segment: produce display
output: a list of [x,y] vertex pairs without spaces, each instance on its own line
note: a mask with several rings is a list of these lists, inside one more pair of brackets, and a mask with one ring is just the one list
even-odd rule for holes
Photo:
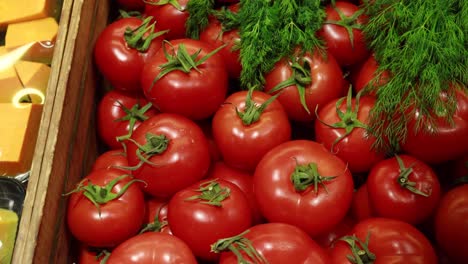
[[367,1],[273,0],[118,0],[111,2],[113,8],[108,26],[98,34],[92,52],[96,68],[104,80],[96,102],[96,130],[102,152],[89,172],[65,195],[68,204],[66,218],[67,227],[79,247],[77,263],[221,263],[268,263],[273,264],[296,263],[468,263],[468,257],[468,73],[467,57],[468,2],[459,0],[433,1],[371,0]]

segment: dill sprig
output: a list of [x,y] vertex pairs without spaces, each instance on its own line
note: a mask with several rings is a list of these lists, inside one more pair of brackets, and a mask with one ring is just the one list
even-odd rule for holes
[[321,27],[326,15],[324,10],[319,0],[285,0],[281,1],[263,0],[240,0],[241,6],[239,11],[240,27],[240,58],[242,66],[242,70],[240,79],[242,87],[261,89],[264,82],[264,74],[270,71],[276,63],[282,58],[291,55],[298,48],[305,52],[314,50],[318,48],[322,50],[323,44],[315,34]]
[[[449,123],[456,109],[455,94],[449,87],[451,83],[459,83],[467,91],[465,86],[468,82],[467,65],[468,52],[467,48],[468,2],[463,0],[430,1],[424,0],[401,1],[389,0],[376,0],[369,4],[365,4],[366,12],[370,19],[363,29],[370,47],[375,53],[375,57],[379,64],[379,72],[387,71],[391,72],[391,78],[387,83],[377,88],[377,102],[371,113],[370,129],[377,137],[376,148],[397,151],[400,143],[405,141],[407,133],[407,124],[413,109],[418,109],[424,118],[418,119],[418,129],[428,124],[435,126],[435,116],[444,116]],[[441,92],[446,92],[449,98],[443,100],[440,96]]]
[[192,0],[187,2],[187,10],[189,14],[186,24],[186,33],[187,37],[194,39],[198,39],[201,32],[206,28],[209,23],[209,16],[214,8],[214,0]]

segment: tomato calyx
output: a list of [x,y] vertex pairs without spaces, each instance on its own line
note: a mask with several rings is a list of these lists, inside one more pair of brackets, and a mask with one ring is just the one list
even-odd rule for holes
[[[225,44],[215,49],[201,58],[197,59],[202,50],[201,48],[195,52],[191,54],[189,54],[184,44],[180,44],[176,52],[174,48],[170,42],[165,40],[162,49],[166,59],[168,61],[160,66],[161,72],[156,76],[151,85],[150,92],[156,82],[167,74],[173,71],[177,70],[181,71],[185,73],[191,73],[192,69],[200,73],[202,72],[198,67],[226,46],[228,44]],[[167,51],[165,43],[172,47],[172,55]]]
[[[358,119],[358,115],[360,99],[361,92],[356,95],[355,106],[353,110],[352,103],[352,89],[350,86],[347,96],[339,99],[336,103],[336,112],[338,116],[341,121],[337,122],[333,124],[328,124],[321,120],[318,116],[318,106],[316,107],[315,112],[318,121],[324,125],[334,129],[345,129],[345,133],[341,136],[336,139],[332,144],[331,148],[331,152],[337,154],[334,150],[337,143],[338,143],[350,134],[356,128],[361,128],[367,130],[369,127]],[[341,111],[340,107],[343,103],[344,99],[346,99],[346,112]]]
[[362,25],[357,23],[356,23],[358,18],[364,13],[364,9],[360,9],[353,14],[353,15],[349,17],[344,14],[339,8],[336,8],[335,1],[332,1],[332,7],[338,14],[340,18],[340,20],[328,20],[323,23],[326,24],[333,24],[339,26],[341,26],[345,28],[348,34],[350,41],[352,49],[354,49],[354,36],[353,29],[362,30]]
[[[256,264],[267,264],[268,262],[253,246],[251,241],[244,237],[250,230],[247,230],[242,233],[238,235],[232,237],[221,239],[211,245],[211,251],[215,253],[220,253],[226,251],[230,251],[236,256],[238,264],[250,264],[252,260]],[[245,259],[241,252],[245,252],[245,254],[251,259],[249,261]]]
[[313,162],[306,165],[301,165],[297,164],[294,171],[291,175],[291,181],[298,192],[304,191],[312,185],[314,186],[314,191],[317,195],[318,191],[318,186],[321,185],[325,190],[328,194],[328,190],[324,182],[330,181],[336,178],[336,176],[321,176],[318,171],[318,167],[316,163]]
[[140,108],[139,104],[138,103],[132,106],[130,109],[124,106],[121,102],[117,101],[116,101],[119,105],[122,110],[127,114],[123,117],[115,120],[117,122],[129,121],[129,131],[127,135],[123,135],[116,138],[119,142],[129,139],[133,133],[134,127],[137,121],[144,121],[148,119],[148,118],[149,117],[144,114],[153,106],[151,105],[153,104],[149,103],[144,106]]
[[[131,176],[127,174],[124,174],[110,181],[107,185],[103,186],[96,185],[91,183],[89,179],[85,179],[84,181],[81,181],[75,189],[68,193],[64,194],[65,196],[73,193],[82,192],[84,196],[90,200],[95,206],[98,210],[99,216],[101,215],[100,206],[109,202],[117,199],[121,197],[133,183],[138,182],[145,182],[137,179],[133,179],[126,184],[124,186],[117,194],[111,191],[121,180]],[[86,186],[83,184],[87,182]]]
[[132,139],[127,139],[137,145],[136,155],[140,161],[136,166],[132,167],[126,167],[122,166],[122,168],[130,170],[136,170],[140,168],[144,163],[156,166],[158,165],[148,160],[155,155],[162,154],[167,148],[170,142],[170,140],[163,134],[157,135],[150,133],[146,133],[145,138],[147,142],[143,145],[139,144],[139,143]]
[[147,224],[139,233],[140,234],[147,232],[160,232],[162,229],[168,225],[168,222],[166,221],[160,221],[159,218],[161,210],[161,207],[156,214],[154,218],[153,222]]
[[400,174],[397,180],[401,187],[408,189],[411,192],[417,195],[422,195],[420,196],[428,197],[430,194],[424,192],[415,188],[416,183],[409,180],[409,175],[413,172],[412,165],[408,167],[405,166],[401,158],[397,155],[395,155],[395,157],[398,163],[400,171]]
[[187,201],[200,200],[201,203],[218,207],[222,207],[222,201],[229,197],[231,192],[228,187],[222,187],[216,179],[209,181],[205,182],[199,185],[199,187],[196,191],[201,193],[199,195],[195,195],[190,197],[186,199]]
[[291,66],[292,74],[290,78],[278,84],[269,91],[269,93],[274,93],[283,89],[290,86],[295,85],[298,90],[300,102],[301,104],[308,114],[311,114],[306,103],[305,94],[305,87],[312,83],[310,63],[306,60],[304,58],[300,59],[296,59],[298,58],[292,60]]
[[95,257],[95,260],[100,262],[98,263],[100,264],[106,264],[111,255],[111,253],[110,252],[106,250],[104,250],[100,251]]
[[168,32],[168,30],[156,32],[154,32],[155,28],[155,23],[150,24],[153,17],[150,16],[143,20],[142,24],[135,29],[127,28],[124,34],[124,38],[126,42],[129,47],[137,50],[140,52],[146,52],[148,49],[152,41],[156,38]]
[[373,264],[376,259],[376,258],[375,254],[370,251],[369,248],[370,233],[368,233],[364,242],[362,241],[354,235],[350,236],[346,236],[340,239],[340,240],[345,242],[350,246],[352,253],[352,255],[347,255],[347,258],[351,263],[356,264]]
[[185,7],[184,9],[177,0],[160,0],[156,2],[155,1],[143,0],[144,3],[147,4],[154,6],[160,6],[168,4],[172,5],[173,7],[182,12],[185,11]]
[[141,12],[137,11],[128,11],[120,9],[119,10],[119,15],[120,13],[119,19],[122,18],[128,18],[133,17],[138,18],[142,18],[142,16]]
[[252,96],[254,89],[249,89],[249,90],[246,97],[245,103],[245,107],[243,111],[240,111],[236,106],[236,112],[238,116],[242,121],[242,123],[246,126],[248,126],[254,123],[258,122],[259,118],[260,120],[261,115],[265,110],[279,95],[280,94],[277,94],[271,97],[262,104],[258,106],[252,99]]

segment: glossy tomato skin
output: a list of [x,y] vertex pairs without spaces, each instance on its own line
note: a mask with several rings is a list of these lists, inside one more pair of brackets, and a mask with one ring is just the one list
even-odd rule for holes
[[377,216],[397,219],[414,225],[422,223],[425,220],[434,212],[440,199],[440,184],[436,174],[429,166],[413,157],[406,155],[399,156],[406,168],[412,167],[412,172],[407,179],[415,184],[415,188],[429,195],[430,196],[426,197],[413,193],[399,184],[399,177],[402,172],[396,158],[390,158],[377,163],[370,172],[367,181],[367,186],[370,204]]
[[[149,101],[153,103],[161,112],[168,112],[183,115],[191,119],[198,120],[207,118],[213,115],[223,102],[226,96],[228,87],[228,77],[222,57],[218,52],[203,63],[198,66],[199,71],[192,69],[188,74],[179,70],[175,70],[163,76],[153,84],[154,80],[161,71],[160,66],[168,62],[161,48],[158,53],[154,55],[144,67],[141,77],[141,81],[145,95]],[[181,44],[185,46],[189,54],[193,54],[201,49],[198,58],[202,58],[210,52],[214,50],[212,46],[204,42],[188,39],[178,39],[164,44],[168,52],[173,54],[173,47],[176,52]]]
[[[288,117],[280,103],[276,100],[266,107],[258,121],[246,126],[235,110],[244,111],[246,108],[246,103],[247,91],[239,91],[228,97],[223,105],[218,110],[213,117],[212,124],[213,137],[222,155],[224,162],[231,167],[249,171],[253,171],[264,154],[274,147],[284,142],[288,141],[291,137],[291,128]],[[260,105],[272,97],[265,93],[258,91],[254,91],[252,95],[252,100],[256,105]]]
[[153,199],[148,199],[146,202],[146,209],[145,224],[149,224],[155,222],[156,215],[158,217],[158,221],[163,225],[160,231],[162,233],[164,233],[172,235],[172,232],[170,228],[169,224],[167,220],[168,208],[168,201],[166,200],[155,198],[151,198]]
[[[331,4],[327,6],[325,10],[327,15],[325,23],[319,33],[319,34],[325,41],[327,48],[335,58],[339,65],[343,66],[347,66],[355,64],[366,59],[369,54],[369,52],[366,46],[364,34],[358,29],[352,29],[354,40],[352,44],[348,32],[345,27],[339,25],[328,23],[326,22],[339,21],[341,20],[338,12],[335,8],[341,11],[346,17],[350,17],[355,13],[359,11],[359,7],[351,3],[340,1],[336,1],[336,5],[334,9]],[[366,23],[367,19],[366,15],[360,15],[356,21],[357,24],[362,25]]]
[[[318,118],[315,122],[315,131],[316,141],[323,144],[326,148],[346,162],[351,172],[355,173],[360,172],[368,172],[374,164],[384,159],[385,154],[377,151],[372,147],[375,142],[375,138],[365,128],[355,127],[350,134],[346,136],[346,132],[344,128],[333,128],[328,126],[342,121],[337,112],[336,107],[337,99],[331,101],[322,108],[318,114]],[[375,104],[375,99],[367,96],[359,98],[359,104],[357,112],[357,118],[363,125],[368,125],[370,113]],[[345,98],[339,106],[339,110],[346,114],[347,102]],[[351,101],[352,108],[356,109],[356,100],[354,97]],[[339,142],[334,145],[334,141],[342,138]]]
[[366,88],[366,86],[371,85],[371,87],[378,87],[385,84],[388,80],[390,76],[389,72],[387,71],[382,72],[379,76],[378,71],[378,67],[379,67],[378,63],[375,59],[373,53],[359,68],[359,69],[355,75],[355,80],[353,80],[353,87],[356,93],[360,92]]
[[171,229],[174,235],[180,238],[188,244],[194,254],[201,259],[211,261],[215,261],[219,259],[219,255],[210,251],[210,245],[223,238],[234,236],[244,231],[251,226],[252,222],[251,209],[248,201],[244,193],[235,185],[229,182],[219,179],[215,181],[223,188],[227,188],[231,191],[229,197],[222,201],[220,207],[204,203],[200,199],[192,200],[188,200],[188,198],[201,194],[197,191],[201,184],[209,182],[208,180],[197,183],[175,194],[171,199],[168,206],[168,220],[171,224]]
[[[369,250],[377,256],[373,264],[394,264],[398,263],[419,264],[437,264],[437,257],[431,244],[427,238],[419,231],[414,227],[407,223],[397,220],[382,218],[370,218],[357,223],[349,234],[354,235],[362,241],[365,241],[367,235],[370,234],[369,245]],[[331,264],[352,264],[347,258],[348,255],[352,255],[351,249],[347,243],[343,241],[337,241],[331,253]]]
[[[453,119],[453,126],[444,120],[446,117],[439,117],[435,116],[435,121],[436,127],[424,127],[416,133],[416,121],[421,118],[420,112],[416,110],[413,117],[409,120],[408,127],[408,132],[406,141],[401,146],[403,151],[427,163],[434,164],[441,163],[445,161],[456,159],[468,153],[468,121],[468,95],[460,90],[456,90],[456,110]],[[429,133],[423,131],[431,131]]]
[[125,32],[128,28],[135,29],[141,25],[143,21],[139,18],[132,17],[120,19],[110,24],[101,32],[96,41],[94,49],[94,60],[99,70],[102,74],[111,84],[117,90],[135,93],[141,93],[140,77],[144,65],[150,56],[151,58],[161,46],[163,37],[161,36],[153,40],[145,52],[140,52],[136,49],[129,47],[124,37]]
[[[312,141],[304,140],[294,140],[282,144],[274,148],[264,156],[256,168],[254,176],[254,190],[258,204],[263,216],[270,222],[281,222],[290,224],[300,227],[312,237],[329,231],[344,218],[351,204],[353,193],[353,180],[351,174],[342,160],[332,154],[320,144]],[[315,192],[313,185],[301,192],[297,191],[291,180],[291,176],[297,165],[307,165],[311,163],[317,164],[318,173],[322,176],[336,176],[333,180],[323,182],[327,190],[318,183],[318,193]]]
[[246,196],[248,200],[252,210],[253,222],[255,224],[262,222],[263,218],[258,208],[257,202],[255,198],[253,187],[253,176],[251,173],[230,167],[220,160],[212,165],[208,174],[208,179],[221,179],[230,182],[234,184],[242,190]]
[[[269,264],[299,263],[304,264],[324,264],[329,263],[329,259],[324,249],[322,248],[302,230],[295,226],[281,223],[267,223],[254,226],[250,228],[248,233],[243,236],[250,241],[257,252],[267,260]],[[236,256],[231,252],[226,252],[221,255],[219,264],[238,264]],[[244,253],[243,253],[245,260],[254,261]]]
[[130,174],[131,174],[131,171],[118,167],[128,167],[128,161],[126,155],[126,154],[123,149],[116,149],[114,150],[110,150],[98,156],[93,165],[92,170],[92,171],[100,169],[108,169],[112,168],[114,169],[118,169],[125,173]]
[[113,250],[111,256],[106,264],[130,264],[134,263],[145,264],[197,264],[196,259],[185,242],[176,237],[171,235],[155,232],[150,232],[148,233],[140,234],[126,241]]
[[[343,95],[344,80],[342,71],[331,53],[327,52],[325,58],[317,52],[313,55],[307,54],[302,58],[309,63],[311,68],[310,72],[312,81],[310,85],[305,86],[305,96],[306,104],[310,112],[310,114],[304,109],[300,102],[300,97],[296,85],[289,86],[283,89],[281,94],[278,99],[285,109],[290,119],[296,121],[303,122],[307,122],[315,119],[315,112],[316,106],[321,107],[330,101]],[[265,75],[265,80],[264,91],[268,93],[277,85],[291,78],[293,72],[291,66],[291,62],[284,59],[276,63],[272,71]]]
[[[116,246],[137,233],[142,225],[145,213],[144,196],[138,185],[134,182],[125,192],[122,196],[105,204],[100,205],[100,212],[92,202],[84,196],[82,191],[71,194],[68,202],[67,221],[69,229],[74,237],[79,241],[93,247],[102,248],[108,248]],[[87,185],[90,183],[100,186],[104,186],[113,180],[123,175],[122,171],[114,169],[102,169],[91,172],[83,181],[83,185]],[[128,176],[117,183],[111,191],[117,194],[132,178]]]
[[[208,26],[200,34],[200,40],[209,43],[215,47],[219,47],[225,44],[227,45],[220,51],[220,53],[224,59],[228,73],[229,73],[229,77],[234,79],[239,78],[242,68],[239,57],[240,53],[240,49],[236,49],[235,47],[240,41],[239,30],[237,29],[229,30],[231,31],[222,32],[222,25],[220,21],[213,17],[211,17]],[[228,7],[230,11],[237,12],[239,5],[233,5]]]
[[376,215],[371,206],[368,193],[367,184],[365,183],[359,187],[355,192],[353,198],[351,206],[351,213],[352,217],[357,221],[355,222],[359,222],[365,219],[371,218],[376,216]]
[[190,0],[177,0],[177,2],[180,6],[180,10],[173,5],[169,3],[162,5],[154,5],[150,2],[159,2],[159,0],[147,0],[145,4],[145,8],[144,15],[147,17],[152,16],[156,22],[158,27],[162,30],[170,30],[165,36],[166,39],[170,40],[182,38],[185,38],[186,34],[186,29],[185,25],[187,20],[189,16],[187,9],[187,4]]
[[435,229],[436,241],[443,250],[449,257],[451,261],[450,263],[459,264],[465,263],[468,258],[468,184],[464,184],[449,191],[443,197],[436,212],[435,223]]
[[[116,149],[122,148],[122,143],[116,140],[117,137],[127,135],[130,129],[129,121],[119,121],[128,114],[123,109],[130,109],[137,104],[139,109],[145,106],[148,102],[143,96],[131,95],[116,90],[112,90],[104,95],[104,97],[99,102],[97,114],[97,130],[100,138],[109,148]],[[144,115],[147,117],[155,116],[157,112],[154,108],[150,108]],[[137,128],[141,123],[141,121],[137,120],[134,126],[133,130]]]
[[[154,155],[148,159],[153,164],[145,163],[138,169],[133,171],[133,175],[137,178],[146,182],[142,186],[145,192],[155,197],[164,198],[169,198],[178,191],[189,186],[205,177],[210,165],[210,154],[207,139],[198,125],[189,119],[180,115],[174,114],[163,113],[152,117],[141,124],[134,132],[132,136],[132,140],[140,145],[145,145],[147,142],[146,137],[148,133],[155,135],[164,135],[169,141],[167,148],[163,153]],[[127,145],[127,157],[130,166],[136,166],[141,162],[137,155],[138,146],[130,141]]]

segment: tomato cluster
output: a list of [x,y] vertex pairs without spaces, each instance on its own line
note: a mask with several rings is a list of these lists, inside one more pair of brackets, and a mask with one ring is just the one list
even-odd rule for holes
[[[302,53],[279,61],[265,77],[264,89],[244,91],[238,84],[241,67],[236,42],[240,41],[238,28],[222,32],[222,23],[213,17],[199,40],[185,38],[186,0],[153,1],[119,0],[121,7],[144,12],[141,17],[119,17],[100,33],[94,48],[95,65],[114,88],[102,97],[97,108],[97,134],[108,151],[99,156],[90,172],[69,194],[67,222],[71,234],[81,243],[79,263],[222,263],[446,263],[465,263],[468,259],[468,185],[461,184],[468,174],[468,96],[460,91],[453,123],[437,122],[439,129],[430,134],[415,129],[419,113],[408,124],[409,137],[399,153],[384,153],[373,147],[376,139],[368,128],[370,113],[376,101],[376,95],[359,92],[369,84],[377,86],[386,81],[390,74],[385,73],[374,79],[378,63],[369,51],[358,25],[367,21],[357,5],[344,1],[327,7],[327,20],[319,34],[325,41],[328,53]],[[235,13],[239,7],[235,1],[218,1]]]

